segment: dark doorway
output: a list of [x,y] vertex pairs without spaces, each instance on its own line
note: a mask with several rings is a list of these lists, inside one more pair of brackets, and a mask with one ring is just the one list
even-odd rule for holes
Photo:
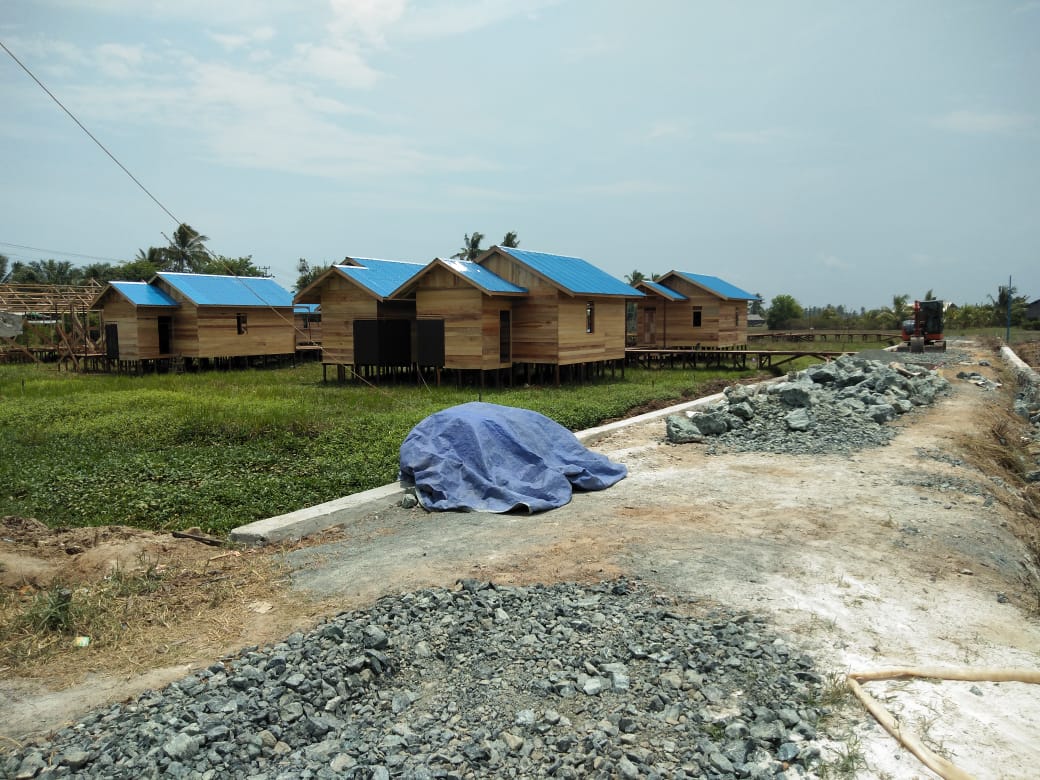
[[105,335],[106,357],[112,359],[119,360],[119,354],[118,325],[114,323],[105,325]]
[[500,362],[511,362],[511,311],[500,311]]
[[160,355],[166,355],[171,354],[172,328],[172,317],[160,316],[158,319],[158,346]]

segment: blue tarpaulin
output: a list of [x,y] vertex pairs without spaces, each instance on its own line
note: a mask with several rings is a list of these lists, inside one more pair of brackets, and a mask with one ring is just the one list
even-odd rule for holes
[[474,401],[435,413],[415,426],[400,447],[400,477],[403,484],[414,484],[418,501],[428,510],[462,510],[505,512],[519,508],[533,513],[562,506],[570,501],[573,489],[589,491],[607,488],[627,476],[627,468],[585,448],[570,431],[549,418],[529,410]]

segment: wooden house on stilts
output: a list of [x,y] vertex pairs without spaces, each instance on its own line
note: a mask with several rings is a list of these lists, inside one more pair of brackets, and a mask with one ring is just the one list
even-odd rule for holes
[[342,264],[332,266],[295,296],[296,304],[320,304],[322,319],[322,353],[323,373],[330,365],[336,367],[338,380],[345,381],[348,370],[364,377],[375,377],[411,371],[415,362],[412,352],[412,332],[416,317],[415,299],[390,297],[423,269],[423,264],[406,261],[354,258],[346,258]]
[[182,363],[185,368],[246,366],[261,360],[292,360],[296,351],[291,294],[270,278],[160,272],[149,282],[111,282],[97,297],[90,308],[101,311],[106,360],[119,370],[143,370],[150,367],[161,368],[172,362]]
[[633,286],[645,294],[636,304],[637,337],[635,346],[665,348],[705,348],[720,349],[743,346],[747,343],[748,303],[759,298],[717,277],[685,272],[671,271],[654,281],[640,281]]
[[580,258],[507,247],[494,246],[473,261],[497,276],[527,291],[526,295],[515,300],[512,315],[512,359],[515,366],[522,367],[527,380],[551,370],[553,381],[559,383],[562,369],[578,380],[607,367],[624,369],[626,302],[635,299],[643,299],[645,295]]

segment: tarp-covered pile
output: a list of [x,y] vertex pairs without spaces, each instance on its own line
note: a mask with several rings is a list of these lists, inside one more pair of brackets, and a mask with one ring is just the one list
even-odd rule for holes
[[403,484],[414,484],[417,498],[428,510],[463,510],[505,512],[517,509],[535,512],[563,506],[570,501],[573,488],[589,491],[607,488],[627,476],[627,468],[585,448],[571,432],[551,419],[533,411],[473,401],[428,416],[411,431],[400,447],[400,476]]

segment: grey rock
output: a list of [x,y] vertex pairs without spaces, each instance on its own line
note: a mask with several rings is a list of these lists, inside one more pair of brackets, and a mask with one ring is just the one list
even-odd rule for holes
[[684,415],[669,415],[666,419],[666,437],[668,441],[675,444],[698,443],[704,441],[704,435],[695,423]]
[[812,421],[806,408],[798,408],[787,414],[784,418],[787,428],[792,431],[806,431],[811,427]]

